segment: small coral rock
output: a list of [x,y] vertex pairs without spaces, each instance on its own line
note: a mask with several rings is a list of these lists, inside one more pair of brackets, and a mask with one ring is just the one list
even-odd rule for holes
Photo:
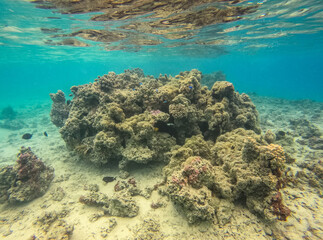
[[15,166],[11,167],[5,167],[0,169],[0,179],[2,180],[0,186],[0,197],[1,201],[8,200],[11,202],[23,202],[30,201],[34,199],[43,195],[47,190],[50,184],[54,177],[54,169],[45,165],[29,148],[22,147],[18,155],[17,162]]
[[59,91],[55,94],[51,93],[50,96],[53,102],[52,107],[50,114],[51,120],[54,125],[58,127],[62,127],[64,124],[68,116],[70,107],[66,102],[65,95],[61,90],[57,90]]
[[139,209],[139,208],[136,203],[129,194],[126,193],[121,191],[116,193],[111,197],[109,202],[108,213],[113,216],[126,217],[134,217],[138,215]]

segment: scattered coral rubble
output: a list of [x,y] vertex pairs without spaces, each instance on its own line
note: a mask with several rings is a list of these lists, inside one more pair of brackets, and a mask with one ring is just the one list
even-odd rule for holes
[[[60,127],[61,135],[68,147],[77,153],[81,158],[99,165],[106,165],[118,163],[121,170],[127,169],[130,163],[145,164],[160,162],[167,164],[164,168],[165,181],[159,188],[160,193],[169,197],[173,203],[181,209],[191,223],[203,220],[213,221],[223,225],[230,221],[232,211],[237,203],[242,204],[252,212],[269,220],[286,220],[291,211],[283,204],[281,189],[291,177],[284,163],[292,160],[281,146],[274,144],[269,132],[266,138],[261,135],[258,120],[258,114],[248,95],[236,92],[232,84],[226,81],[217,81],[210,90],[200,84],[202,75],[198,70],[182,72],[176,77],[161,75],[157,78],[144,75],[141,69],[133,69],[117,75],[113,72],[98,78],[92,83],[72,87],[73,98],[68,104],[62,91],[51,95],[54,101],[51,116],[53,123]],[[135,216],[139,210],[129,194],[125,197],[125,192],[121,191],[111,198],[94,192],[80,198],[81,202],[105,207],[109,214],[116,216]],[[114,206],[129,209],[126,213],[114,210],[119,208]],[[54,109],[68,109],[68,113],[59,111]],[[59,98],[65,101],[55,101]]]

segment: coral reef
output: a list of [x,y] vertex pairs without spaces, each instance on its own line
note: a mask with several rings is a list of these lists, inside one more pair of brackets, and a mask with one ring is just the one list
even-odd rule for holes
[[196,70],[184,72],[175,77],[160,76],[157,80],[151,76],[144,76],[141,69],[134,69],[118,75],[112,72],[97,79],[92,83],[79,86],[73,86],[71,90],[75,96],[71,102],[67,120],[60,130],[60,132],[68,147],[72,149],[82,157],[98,164],[106,164],[118,161],[121,169],[125,168],[131,162],[146,164],[150,162],[169,162],[169,157],[168,153],[175,144],[183,144],[186,139],[194,135],[201,134],[207,139],[215,141],[218,136],[239,127],[250,129],[260,133],[257,116],[257,112],[249,97],[245,94],[236,93],[232,84],[227,82],[216,82],[211,90],[200,85],[201,73]]
[[[215,144],[211,145],[206,142],[201,138],[195,137],[196,144],[209,146],[209,150],[204,150],[200,155],[193,151],[186,151],[186,154],[178,154],[185,151],[179,149],[191,149],[187,146],[193,142],[188,140],[181,148],[173,150],[173,155],[169,164],[164,169],[168,180],[165,186],[160,191],[164,194],[168,195],[172,201],[180,206],[190,222],[196,222],[202,220],[212,220],[216,217],[220,224],[226,224],[230,219],[230,213],[234,207],[234,203],[238,201],[242,203],[251,211],[259,215],[268,219],[273,219],[275,214],[279,220],[285,220],[290,213],[287,207],[283,206],[280,190],[286,181],[284,173],[285,169],[286,154],[279,145],[272,144],[268,144],[263,140],[261,136],[250,130],[240,128],[219,136]],[[273,194],[279,194],[280,198],[271,201]]]
[[4,167],[0,168],[0,177],[1,181],[0,188],[0,199],[3,201],[7,200],[10,202],[23,202],[30,201],[34,199],[43,195],[47,190],[50,184],[54,177],[54,168],[48,167],[32,152],[30,148],[21,147],[20,151],[17,156],[17,162],[13,167],[9,166]]
[[[280,189],[284,187],[288,179],[286,173],[285,163],[292,160],[281,146],[274,144],[276,136],[269,130],[263,138],[260,130],[257,112],[248,95],[236,92],[232,84],[225,81],[216,81],[210,89],[201,85],[202,74],[197,70],[182,72],[176,76],[160,75],[157,79],[151,76],[147,76],[139,69],[132,69],[118,75],[112,72],[96,79],[94,83],[71,87],[74,95],[65,124],[61,127],[60,132],[68,147],[76,152],[80,157],[98,164],[119,164],[119,168],[124,171],[131,163],[142,164],[150,164],[154,162],[165,162],[164,172],[165,182],[157,187],[160,193],[168,196],[188,219],[192,223],[205,220],[218,222],[221,226],[229,222],[236,203],[242,204],[252,212],[264,218],[286,220],[291,211],[283,204]],[[131,196],[151,196],[138,189],[135,178],[131,178],[126,181],[118,181],[114,188],[116,194],[102,203],[100,193],[94,193],[90,196],[80,198],[81,202],[105,207],[111,216],[136,216],[139,210]]]
[[68,116],[70,105],[69,107],[69,102],[66,102],[65,95],[62,91],[59,90],[56,94],[51,93],[50,96],[53,102],[50,114],[50,117],[53,124],[58,127],[62,127],[64,124]]

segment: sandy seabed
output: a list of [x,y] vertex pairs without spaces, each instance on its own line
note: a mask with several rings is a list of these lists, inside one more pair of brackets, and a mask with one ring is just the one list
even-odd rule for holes
[[[15,108],[19,114],[18,118],[23,124],[24,128],[17,130],[8,130],[0,127],[0,166],[11,165],[15,163],[20,146],[31,147],[32,151],[48,165],[52,166],[55,170],[55,177],[46,194],[30,202],[22,204],[0,204],[0,233],[1,239],[68,239],[67,235],[61,235],[60,229],[69,229],[73,232],[69,239],[75,240],[98,239],[128,240],[133,239],[238,239],[288,239],[292,240],[305,239],[312,240],[323,239],[323,192],[321,186],[315,186],[305,181],[282,189],[285,203],[293,214],[285,221],[278,221],[274,224],[266,222],[248,211],[243,205],[237,204],[230,222],[223,226],[207,222],[192,225],[188,223],[185,217],[180,210],[164,197],[154,191],[149,199],[139,196],[133,197],[139,207],[139,215],[132,218],[125,218],[106,215],[102,208],[85,205],[79,202],[80,195],[86,194],[88,188],[96,184],[101,192],[111,196],[114,192],[114,186],[118,180],[119,171],[116,166],[109,168],[95,166],[83,161],[78,160],[77,156],[68,150],[60,136],[59,131],[50,121],[49,115],[51,103],[49,101],[44,103],[22,106]],[[298,119],[305,119],[319,128],[323,133],[323,104],[309,101],[291,101],[266,97],[252,96],[252,100],[256,106],[260,116],[260,121],[263,132],[270,130],[274,132],[283,131],[287,133],[292,133],[296,131],[291,125],[291,121]],[[305,165],[315,161],[323,160],[323,150],[314,150],[304,143],[301,136],[296,136],[291,143],[277,142],[296,159],[295,163],[287,165],[295,172],[302,170],[310,174],[310,169],[304,168]],[[139,188],[152,187],[163,180],[162,165],[153,166],[135,166],[129,171],[130,177],[134,177]],[[117,176],[117,180],[106,184],[102,179],[106,176]],[[32,139],[27,140],[22,139],[22,134],[27,133],[33,133]],[[151,207],[151,203],[161,202],[163,206],[156,209]],[[43,131],[48,132],[48,137],[44,136]]]

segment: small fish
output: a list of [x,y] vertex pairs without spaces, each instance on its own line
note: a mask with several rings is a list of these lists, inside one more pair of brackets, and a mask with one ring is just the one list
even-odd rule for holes
[[154,129],[155,132],[158,132],[159,130],[158,126],[157,128],[156,126]]
[[102,180],[107,183],[111,182],[117,179],[115,178],[117,177],[113,177],[107,176],[105,178],[104,176]]
[[134,88],[131,90],[135,91],[137,89]]
[[167,126],[174,126],[174,123],[167,123]]
[[192,89],[194,87],[190,86],[189,85],[189,89]]
[[167,100],[164,100],[163,103],[167,103]]
[[139,85],[142,85],[144,83],[140,82]]
[[28,133],[27,133],[23,135],[22,138],[23,139],[31,139],[32,138],[32,134]]
[[44,136],[48,137],[48,135],[46,131],[42,134],[44,134]]

